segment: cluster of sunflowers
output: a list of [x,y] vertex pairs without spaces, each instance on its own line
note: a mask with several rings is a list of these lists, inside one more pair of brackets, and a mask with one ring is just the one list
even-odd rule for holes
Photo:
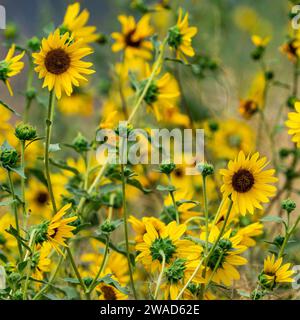
[[[212,116],[197,120],[185,96],[182,76],[184,72],[203,79],[209,71],[212,75],[223,72],[222,62],[196,52],[192,42],[198,31],[186,10],[166,0],[149,5],[142,1],[131,1],[131,9],[141,16],[119,15],[120,31],[111,33],[111,40],[88,23],[90,13],[77,2],[68,6],[62,24],[45,28],[46,36],[30,38],[25,44],[15,44],[15,28],[11,25],[4,32],[8,52],[4,60],[0,61],[0,80],[13,96],[12,81],[23,71],[27,57],[27,78],[22,115],[12,105],[0,100],[0,299],[26,300],[51,299],[92,299],[113,300],[136,299],[208,299],[267,299],[296,297],[293,264],[297,264],[297,255],[291,243],[296,234],[300,218],[296,213],[297,182],[300,139],[300,101],[297,97],[300,59],[300,32],[294,30],[280,49],[290,60],[294,70],[291,85],[281,82],[267,63],[265,56],[270,39],[252,34],[253,50],[251,58],[262,69],[236,110],[241,119],[222,119]],[[156,166],[144,165],[98,163],[95,152],[101,143],[95,138],[98,129],[112,129],[118,134],[117,123],[122,120],[128,121],[127,133],[134,127],[205,128],[205,161],[192,160],[193,165],[165,163]],[[109,81],[101,81],[97,90],[90,85],[92,77],[96,77],[92,62],[86,61],[100,46],[104,46],[112,41],[111,50],[120,59],[109,70]],[[67,143],[66,127],[74,117],[88,117],[92,115],[100,118],[88,138],[80,132]],[[266,116],[268,93],[272,87],[280,87],[289,91],[287,102],[273,111],[275,117],[270,121]],[[264,135],[270,146],[270,161],[255,150]],[[276,142],[280,134],[287,134],[286,126],[294,145],[280,149]],[[199,175],[185,175],[187,167],[196,167]],[[102,106],[94,110],[95,101],[100,101]],[[34,75],[43,80],[42,86]],[[146,138],[144,144],[152,144]],[[266,169],[271,164],[274,169]]]

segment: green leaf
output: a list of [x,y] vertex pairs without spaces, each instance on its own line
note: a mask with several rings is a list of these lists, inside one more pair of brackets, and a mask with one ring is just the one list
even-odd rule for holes
[[18,201],[14,200],[7,200],[9,201],[4,201],[0,202],[0,207],[3,206],[9,206]]
[[20,114],[16,112],[16,111],[1,100],[0,101],[0,107],[1,105],[13,113],[18,116],[20,116]]
[[1,249],[0,252],[0,260],[1,260],[5,263],[9,262],[8,261],[8,259],[5,254]]
[[19,263],[18,263],[17,267],[19,272],[22,273],[22,272],[25,268],[27,266],[28,260],[24,260],[26,261],[23,261]]
[[76,278],[63,278],[63,281],[74,284],[79,284],[80,283],[78,279]]
[[170,185],[168,186],[159,185],[155,188],[159,191],[163,191],[162,192],[168,191],[166,192],[172,192],[176,191],[176,188],[175,187]]
[[177,63],[187,66],[193,66],[191,65],[192,64],[186,63],[182,60],[173,58],[169,58],[167,57],[163,60]]
[[10,167],[10,170],[16,173],[23,178],[26,179],[26,178],[23,168],[19,167],[13,168]]
[[140,190],[144,193],[147,194],[147,193],[151,193],[153,191],[149,189],[143,187],[141,183],[136,179],[127,179],[127,183],[130,185],[131,185]]
[[61,169],[69,171],[75,174],[75,175],[79,175],[80,174],[79,171],[75,168],[68,165],[67,165],[66,161],[61,160],[57,161],[53,159],[49,158],[51,159],[49,159],[51,164]]
[[190,200],[185,200],[183,199],[179,201],[176,201],[177,206],[179,207],[184,204],[188,203],[191,204],[195,204],[195,206],[199,205],[200,203],[201,202]]
[[243,290],[239,290],[238,288],[237,292],[240,296],[248,298],[250,298],[251,294],[250,296],[250,293]]
[[275,216],[267,216],[260,219],[261,222],[271,222],[280,223],[284,223],[284,221],[281,217]]
[[120,285],[117,281],[111,278],[112,274],[108,274],[103,277],[98,279],[97,282],[98,283],[103,283],[103,282],[108,285],[110,285],[114,287],[121,292],[125,294],[129,294],[129,291],[125,288]]
[[10,234],[18,240],[16,241],[20,241],[23,246],[31,253],[32,252],[30,247],[26,244],[26,240],[20,236],[19,235],[17,230],[11,225],[10,225],[9,229],[5,229],[6,232]]

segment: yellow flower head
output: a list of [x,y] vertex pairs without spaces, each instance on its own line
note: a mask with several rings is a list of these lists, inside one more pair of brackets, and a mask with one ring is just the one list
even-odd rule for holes
[[60,99],[63,91],[69,96],[73,93],[73,86],[79,86],[81,81],[88,81],[83,75],[87,75],[95,72],[90,69],[92,63],[80,60],[93,52],[90,48],[84,47],[81,40],[76,41],[72,41],[73,39],[69,38],[69,32],[61,36],[59,30],[54,31],[56,32],[50,34],[47,39],[43,39],[41,49],[39,53],[33,53],[34,63],[38,65],[34,70],[39,73],[39,78],[44,78],[44,82],[43,87],[48,87],[49,92],[50,91],[54,90],[57,98]]
[[76,115],[87,117],[91,116],[93,112],[93,96],[87,93],[75,92],[70,96],[65,95],[59,100],[58,105],[59,110],[65,115],[69,116]]
[[122,32],[120,33],[116,32],[112,33],[112,37],[116,42],[113,44],[112,49],[113,52],[124,50],[126,58],[140,57],[144,59],[151,59],[151,52],[153,48],[152,42],[147,39],[153,34],[153,28],[149,25],[150,15],[144,15],[138,23],[133,16],[128,16],[122,15],[117,18],[122,26]]
[[192,46],[192,38],[196,35],[197,31],[197,27],[190,27],[188,19],[189,19],[189,15],[187,12],[183,17],[183,11],[181,7],[179,10],[179,14],[176,26],[169,29],[168,43],[171,48],[175,50],[177,58],[186,61],[185,55],[186,56],[192,57],[196,54]]
[[288,113],[288,119],[285,123],[288,128],[289,128],[288,133],[289,134],[293,136],[292,139],[292,141],[296,143],[298,148],[300,147],[300,102],[296,102],[295,105],[295,111],[297,112],[292,112]]
[[277,283],[289,283],[294,281],[295,280],[291,277],[294,273],[295,272],[293,270],[289,270],[291,265],[290,263],[285,263],[287,264],[282,265],[283,260],[284,259],[280,258],[276,260],[274,254],[271,254],[273,255],[267,257],[264,261],[264,269],[262,275],[261,274],[260,279],[263,283],[263,285],[265,285],[269,288],[273,289]]
[[251,38],[253,44],[257,47],[266,47],[270,40],[270,37],[265,37],[263,38],[257,35],[253,35]]
[[236,234],[242,237],[241,243],[239,244],[249,247],[253,247],[256,245],[256,241],[252,238],[263,234],[263,224],[259,222],[255,222],[255,223],[250,224],[245,227],[240,228]]
[[143,237],[143,242],[136,245],[136,250],[140,252],[136,259],[137,261],[141,261],[146,268],[150,268],[151,272],[156,271],[160,267],[163,260],[162,251],[165,257],[165,261],[167,265],[177,258],[191,259],[195,259],[200,256],[201,249],[199,246],[195,245],[190,241],[180,239],[186,230],[186,225],[182,224],[178,225],[174,220],[166,226],[161,234],[158,233],[152,224],[146,223],[146,232]]
[[[169,73],[165,73],[162,77],[154,79],[151,83],[145,95],[144,100],[149,110],[154,112],[157,120],[160,121],[162,120],[162,114],[164,110],[174,108],[174,105],[180,95],[180,92],[178,84],[175,78]],[[143,90],[149,80],[147,78],[140,83],[141,90]],[[146,75],[150,76],[151,71],[149,67]]]
[[[232,230],[228,230],[221,238],[218,243],[218,249],[214,251],[213,255],[209,258],[207,265],[208,267],[206,273],[206,280],[210,279],[218,284],[222,283],[227,286],[232,285],[233,280],[237,280],[241,278],[236,266],[245,265],[248,261],[243,257],[239,255],[248,249],[247,247],[241,244],[242,237],[238,235],[232,236],[231,235]],[[219,235],[220,231],[217,227],[213,227],[209,235],[209,242],[214,243],[217,239]],[[201,240],[206,240],[205,231],[200,236]],[[214,269],[216,271],[213,273]]]
[[67,204],[57,212],[55,216],[53,217],[48,226],[47,233],[47,241],[53,246],[55,250],[62,254],[62,252],[59,247],[60,245],[66,247],[67,247],[66,240],[74,236],[72,232],[72,231],[77,228],[68,224],[77,219],[77,215],[69,218],[65,218],[65,220],[63,217],[67,212],[70,208],[72,204]]
[[51,270],[51,261],[49,257],[52,248],[50,244],[48,243],[44,243],[43,245],[38,251],[34,252],[31,262],[31,267],[33,275],[33,279],[34,278],[38,280],[43,280],[43,273],[46,272],[50,272]]
[[13,92],[9,81],[9,78],[15,76],[21,72],[24,67],[24,62],[20,61],[23,57],[25,53],[25,51],[18,55],[14,56],[15,52],[16,46],[13,44],[9,50],[4,60],[0,61],[0,80],[4,82],[6,85],[8,89],[11,96],[13,96]]
[[255,135],[251,127],[243,122],[237,121],[233,119],[228,119],[230,120],[220,121],[218,130],[214,134],[209,145],[211,148],[215,156],[218,158],[232,159],[238,155],[239,151],[243,151],[247,154],[251,152],[255,149]]
[[142,220],[139,220],[133,216],[130,216],[128,220],[136,234],[135,240],[137,243],[142,242],[143,242],[143,237],[146,232],[147,232],[146,228],[146,224],[151,224],[155,229],[158,233],[160,235],[164,229],[165,228],[165,224],[161,221],[158,219],[154,217],[143,217]]
[[96,26],[88,26],[86,25],[88,21],[90,15],[89,11],[85,8],[80,14],[80,3],[76,1],[76,3],[69,5],[66,12],[62,26],[60,27],[61,33],[69,32],[72,38],[76,40],[80,40],[84,43],[88,44],[94,42],[98,40],[99,36],[96,32]]
[[245,156],[244,152],[240,150],[240,152],[235,160],[230,160],[228,164],[228,169],[221,169],[220,173],[223,177],[223,183],[221,190],[225,197],[231,196],[235,210],[244,215],[248,212],[253,214],[255,208],[262,209],[261,203],[269,202],[269,198],[273,196],[276,191],[276,187],[270,184],[277,181],[277,178],[273,176],[275,171],[275,169],[263,170],[267,164],[265,156],[259,160],[259,154],[258,152],[252,155]]

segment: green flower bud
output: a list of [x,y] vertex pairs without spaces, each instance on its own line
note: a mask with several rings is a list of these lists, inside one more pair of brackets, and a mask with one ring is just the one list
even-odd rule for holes
[[284,148],[280,149],[279,154],[279,155],[282,159],[287,157],[290,153],[291,151],[289,149]]
[[36,231],[35,232],[35,243],[38,244],[43,244],[47,239],[47,234],[49,222],[45,222],[41,224],[40,224],[35,227],[34,227]]
[[287,211],[288,215],[289,214],[296,209],[296,205],[295,201],[294,201],[290,199],[287,199],[282,201],[281,206],[283,210]]
[[216,121],[212,120],[210,120],[208,124],[209,125],[209,129],[213,132],[214,132],[218,131],[219,127],[219,125]]
[[21,141],[30,141],[36,138],[37,136],[36,132],[36,128],[35,128],[29,124],[26,124],[22,123],[18,125],[15,130],[15,136]]
[[15,284],[19,282],[21,279],[22,278],[20,274],[16,272],[12,272],[8,277],[8,279],[7,277],[9,283],[11,284]]
[[264,296],[264,292],[260,290],[255,290],[251,292],[251,299],[254,300],[259,300]]
[[6,26],[5,30],[4,31],[4,35],[6,39],[12,40],[16,38],[17,38],[18,34],[18,29],[16,25],[17,24],[12,23],[8,23]]
[[110,221],[111,220],[106,220],[100,227],[101,232],[108,234],[114,231],[116,228],[115,224]]
[[159,170],[162,174],[163,173],[167,175],[169,175],[176,169],[176,165],[173,163],[164,163],[160,165]]
[[93,280],[94,279],[90,277],[87,277],[83,278],[83,281],[87,288],[92,284]]
[[36,52],[34,51],[39,51],[41,44],[41,42],[39,38],[35,36],[33,37],[32,38],[28,40],[27,45],[30,49],[30,50]]
[[36,93],[37,93],[35,88],[29,88],[26,92],[26,98],[30,100],[32,100],[36,97]]
[[23,300],[23,291],[20,289],[16,291],[13,295],[13,300]]
[[265,74],[265,79],[268,80],[272,80],[274,77],[274,72],[270,71],[266,71]]
[[277,235],[273,241],[274,244],[279,248],[281,248],[283,244],[285,237],[278,235],[278,237]]
[[263,46],[260,46],[256,47],[254,51],[251,54],[252,59],[256,61],[261,59],[261,58],[263,55],[265,51],[265,48]]
[[293,109],[295,104],[298,100],[296,96],[290,96],[287,101],[287,106],[292,109]]
[[80,133],[79,132],[77,136],[73,141],[73,145],[76,151],[79,153],[85,152],[89,150],[89,144],[86,138]]
[[204,163],[199,163],[197,166],[198,171],[205,177],[213,174],[214,172],[214,168],[212,164]]
[[172,48],[177,49],[180,45],[182,41],[182,36],[178,27],[179,26],[175,26],[171,28],[170,28],[168,33],[168,37],[167,41],[169,46]]
[[15,149],[9,148],[2,148],[0,151],[0,162],[3,167],[3,168],[8,169],[16,167],[18,160],[18,154]]

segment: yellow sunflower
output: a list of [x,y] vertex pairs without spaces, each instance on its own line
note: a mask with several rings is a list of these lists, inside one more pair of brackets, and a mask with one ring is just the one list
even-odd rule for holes
[[171,263],[175,259],[180,257],[188,260],[198,258],[202,249],[190,241],[180,239],[186,230],[186,225],[177,225],[175,221],[173,221],[166,226],[160,236],[152,224],[146,223],[146,232],[143,237],[143,242],[136,245],[136,249],[139,253],[136,260],[143,263],[146,268],[153,272],[159,269],[163,260],[161,253],[162,251],[165,256],[165,260],[167,265]]
[[46,238],[47,236],[47,241],[52,245],[55,250],[62,254],[63,254],[59,247],[60,246],[62,246],[67,247],[66,240],[74,236],[73,235],[72,231],[77,228],[68,224],[78,219],[77,218],[77,216],[75,216],[67,218],[63,218],[63,217],[71,207],[73,205],[71,204],[67,204],[56,213],[56,214],[51,220],[48,225]]
[[292,112],[288,113],[288,119],[285,123],[288,128],[289,128],[288,133],[288,134],[293,135],[292,140],[292,141],[296,143],[298,148],[300,148],[300,102],[296,102],[295,105],[295,111],[297,112]]
[[265,37],[263,38],[257,35],[253,35],[251,38],[252,43],[257,47],[266,47],[267,45],[270,41],[270,37]]
[[294,270],[290,270],[291,263],[282,264],[283,260],[284,259],[280,258],[276,260],[274,254],[271,254],[273,255],[267,257],[264,261],[264,268],[262,273],[259,277],[260,282],[265,286],[268,288],[272,289],[277,285],[275,284],[284,283],[289,283],[294,282],[294,280],[291,276],[294,274]]
[[[174,108],[174,104],[176,104],[177,100],[180,95],[180,92],[178,84],[175,78],[169,73],[165,73],[162,77],[154,79],[151,83],[144,97],[144,100],[149,110],[154,112],[157,120],[160,121],[162,120],[162,114],[164,110]],[[140,84],[141,92],[146,85],[149,79],[144,79]],[[151,72],[149,67],[147,71],[147,76],[150,76]]]
[[43,273],[46,273],[51,271],[51,261],[49,257],[51,252],[52,247],[49,243],[45,243],[38,251],[34,252],[34,253],[31,260],[31,267],[33,279],[34,278],[38,280],[43,280]]
[[54,90],[56,97],[60,100],[63,90],[69,97],[73,91],[73,86],[79,86],[81,81],[88,81],[83,75],[88,75],[94,73],[94,71],[88,68],[92,67],[92,63],[80,60],[93,52],[91,48],[84,47],[81,40],[75,41],[69,37],[69,33],[65,33],[64,35],[60,35],[60,31],[56,30],[55,32],[50,34],[47,39],[43,39],[41,49],[39,53],[33,53],[34,63],[38,65],[34,70],[39,73],[39,78],[44,78],[44,82],[43,87],[48,87],[49,92],[50,91]]
[[15,225],[15,221],[13,217],[10,213],[5,213],[4,215],[0,216],[0,250],[4,249],[9,252],[13,251],[17,247],[17,243],[15,238],[4,230],[9,229],[10,225],[14,226]]
[[242,150],[234,160],[230,160],[228,164],[228,169],[221,169],[220,173],[223,177],[223,183],[221,190],[225,198],[231,195],[233,203],[233,207],[244,216],[248,212],[253,214],[255,208],[262,209],[261,203],[268,203],[270,197],[274,196],[276,191],[276,187],[270,184],[277,181],[277,178],[273,176],[275,171],[275,169],[263,170],[268,163],[265,157],[259,159],[259,154],[258,152],[252,155],[245,156],[244,152]]
[[[242,237],[238,235],[232,236],[231,235],[232,230],[228,230],[222,237],[219,241],[216,249],[208,261],[207,265],[206,276],[206,281],[210,280],[218,284],[222,283],[227,286],[232,285],[233,280],[240,280],[240,275],[235,266],[245,265],[248,261],[243,257],[239,255],[248,249],[247,247],[241,244]],[[218,227],[213,227],[209,235],[209,242],[214,243],[217,239],[219,235],[220,231]],[[206,237],[204,231],[200,237],[204,241]]]
[[13,92],[9,81],[9,78],[15,76],[21,72],[24,67],[24,62],[20,61],[23,57],[25,53],[25,51],[18,55],[14,56],[15,52],[16,46],[13,44],[9,50],[4,60],[0,61],[0,80],[4,82],[8,89],[11,96],[13,96]]
[[149,60],[152,56],[151,52],[153,48],[152,42],[147,39],[152,35],[154,31],[150,24],[149,25],[150,15],[145,15],[136,23],[134,16],[126,16],[122,15],[118,17],[118,19],[122,26],[122,32],[120,33],[116,32],[112,33],[112,37],[116,42],[112,46],[112,51],[116,52],[124,50],[126,58],[131,58],[138,57]]
[[128,221],[131,225],[133,229],[136,233],[135,241],[138,243],[143,242],[143,237],[146,232],[147,232],[146,227],[147,223],[152,225],[158,233],[160,235],[163,231],[165,227],[164,223],[158,219],[154,217],[144,217],[140,220],[134,217],[135,216],[130,216],[128,220]]
[[229,119],[219,123],[219,128],[214,134],[209,144],[210,147],[217,158],[232,159],[238,155],[239,151],[242,151],[247,154],[251,152],[255,149],[255,134],[250,126],[244,123],[233,119]]
[[60,28],[61,33],[69,32],[72,38],[76,40],[80,40],[84,43],[88,44],[97,41],[99,38],[99,34],[96,33],[96,26],[88,26],[86,25],[90,15],[89,11],[85,8],[80,14],[80,3],[76,1],[76,3],[69,5],[66,12],[62,25]]
[[180,7],[177,23],[175,26],[169,29],[168,43],[171,48],[175,50],[177,58],[186,61],[186,56],[192,57],[196,54],[192,46],[192,38],[196,35],[197,31],[197,27],[190,27],[188,19],[189,19],[189,15],[187,12],[183,17],[183,11]]
[[99,300],[127,300],[128,298],[128,296],[113,286],[105,283],[100,283],[97,287],[96,289],[99,295]]

